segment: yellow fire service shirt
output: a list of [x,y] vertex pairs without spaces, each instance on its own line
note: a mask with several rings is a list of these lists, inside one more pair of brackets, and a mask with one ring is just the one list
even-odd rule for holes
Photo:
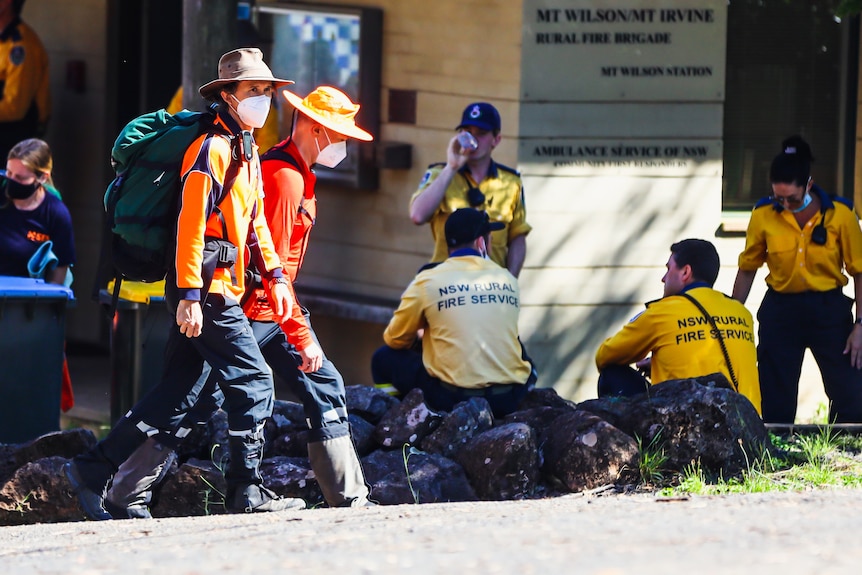
[[[651,383],[655,384],[672,379],[685,379],[721,372],[731,381],[730,374],[718,340],[709,321],[692,302],[678,294],[648,303],[646,310],[627,323],[620,332],[605,341],[596,352],[596,365],[600,370],[609,365],[628,365],[644,358],[651,352]],[[752,315],[741,303],[711,288],[696,287],[686,291],[711,314],[723,337],[739,386],[739,392],[748,398],[760,414],[761,401]]]
[[848,279],[843,272],[844,267],[850,275],[862,272],[862,234],[857,217],[851,208],[840,201],[834,201],[814,185],[811,192],[817,194],[826,210],[823,217],[827,232],[826,245],[818,245],[811,242],[812,232],[822,219],[820,211],[800,229],[792,213],[787,210],[777,211],[773,209],[771,201],[760,201],[752,213],[746,235],[746,245],[738,260],[740,270],[755,271],[766,261],[769,272],[765,282],[778,293],[798,293],[808,291],[827,291],[847,285]]
[[[474,207],[488,213],[490,220],[505,223],[505,228],[491,233],[491,247],[489,255],[492,260],[504,268],[507,264],[508,246],[512,238],[530,233],[531,227],[526,221],[526,212],[521,179],[518,172],[501,164],[492,162],[488,175],[477,187],[485,196],[485,203]],[[445,240],[444,226],[449,215],[457,209],[471,207],[467,199],[467,192],[474,184],[468,170],[465,166],[455,176],[446,190],[444,198],[430,221],[431,231],[435,244],[431,262],[443,262],[448,256],[448,247]],[[445,164],[430,165],[421,181],[418,189],[411,198],[411,204],[419,194],[438,177]]]
[[506,269],[476,254],[449,258],[436,267],[420,272],[406,289],[399,306],[384,333],[385,344],[396,349],[408,349],[416,339],[417,329],[425,328],[422,344],[424,365],[429,374],[445,382],[464,388],[481,388],[493,384],[525,384],[532,368],[522,357],[521,345],[518,339],[519,291],[517,281]]

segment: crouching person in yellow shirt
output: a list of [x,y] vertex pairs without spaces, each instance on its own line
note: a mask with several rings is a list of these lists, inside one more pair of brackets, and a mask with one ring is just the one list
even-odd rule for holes
[[[719,271],[719,257],[714,245],[705,240],[687,239],[673,244],[663,280],[665,297],[646,304],[646,309],[601,345],[596,354],[596,364],[600,372],[598,387],[599,397],[634,395],[646,391],[649,385],[673,379],[685,379],[722,372],[735,390],[747,397],[760,414],[761,402],[752,315],[741,303],[712,288]],[[647,372],[651,375],[648,381],[640,372]],[[633,362],[637,369],[629,367]]]
[[[378,349],[372,358],[372,378],[377,385],[388,384],[405,395],[415,388],[421,389],[431,409],[450,411],[460,402],[479,397],[486,399],[495,417],[502,417],[516,410],[527,392],[535,386],[538,374],[518,337],[520,294],[517,281],[511,272],[487,258],[491,232],[502,229],[502,223],[490,221],[487,213],[470,208],[461,208],[449,215],[444,228],[449,257],[439,265],[423,268],[405,290],[400,303],[384,333],[385,345]],[[420,329],[424,331],[421,353],[412,349]]]

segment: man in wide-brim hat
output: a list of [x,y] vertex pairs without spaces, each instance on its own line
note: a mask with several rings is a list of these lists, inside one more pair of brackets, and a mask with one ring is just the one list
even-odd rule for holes
[[[293,303],[291,319],[279,325],[265,289],[261,286],[252,292],[245,305],[245,312],[252,321],[252,330],[266,361],[302,402],[308,427],[308,450],[310,463],[328,506],[370,506],[368,487],[350,434],[343,378],[321,349],[307,313],[298,303],[292,290]],[[346,94],[333,87],[321,86],[304,98],[284,90],[283,95],[296,110],[290,136],[263,156],[261,163],[265,193],[264,212],[286,277],[293,283],[303,261],[309,235],[316,218],[315,175],[311,170],[311,165],[336,165],[346,151],[344,146],[348,136],[370,142],[372,135],[356,125],[355,118],[359,108]],[[145,517],[152,490],[173,456],[172,441],[164,445],[152,440],[138,450],[120,470],[108,495],[108,508],[118,515]],[[210,419],[220,400],[214,395],[216,382],[214,377],[207,381],[198,402],[180,428]],[[215,91],[203,90],[214,98]]]
[[[307,445],[310,462],[327,504],[331,506],[364,506],[369,504],[369,490],[350,434],[343,378],[331,361],[324,355],[310,322],[310,317],[294,298],[292,318],[279,326],[264,290],[258,289],[244,307],[268,364],[302,402],[308,427]],[[319,86],[304,98],[286,90],[281,93],[295,109],[290,136],[264,154],[261,161],[265,195],[264,202],[266,218],[286,276],[295,280],[304,259],[310,233],[317,216],[315,189],[316,177],[310,166],[336,167],[345,157],[348,137],[371,142],[373,135],[356,125],[355,117],[360,107],[341,91],[331,86]]]
[[[166,279],[165,300],[177,318],[167,341],[162,381],[121,419],[106,438],[88,452],[73,459],[64,470],[86,514],[93,519],[112,519],[105,505],[107,489],[120,465],[153,435],[167,442],[186,435],[176,431],[203,388],[201,377],[208,365],[223,392],[228,416],[230,461],[225,475],[227,486],[225,506],[229,512],[277,511],[306,506],[302,500],[281,498],[264,486],[259,469],[263,454],[265,420],[272,414],[274,390],[272,377],[239,303],[244,295],[246,261],[257,261],[272,304],[274,317],[280,322],[289,319],[293,299],[265,221],[259,157],[250,131],[263,125],[269,111],[273,89],[291,82],[274,77],[257,48],[241,48],[221,56],[217,79],[199,88],[202,96],[221,103],[208,128],[187,148],[182,161],[182,187],[177,218],[176,249]],[[244,257],[248,247],[250,259]]]

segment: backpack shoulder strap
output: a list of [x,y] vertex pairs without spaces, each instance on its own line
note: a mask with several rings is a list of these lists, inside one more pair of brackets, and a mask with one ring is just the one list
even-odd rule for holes
[[[261,157],[261,164],[267,161],[283,161],[292,166],[295,170],[301,174],[302,170],[296,159],[285,150],[289,140],[285,140],[266,151]],[[243,307],[253,294],[256,289],[262,286],[262,278],[260,273],[253,261],[248,261],[246,268],[246,291],[240,302]]]
[[272,160],[284,161],[294,167],[297,171],[302,172],[301,168],[295,158],[287,152],[285,149],[289,140],[285,140],[285,141],[271,148],[261,156],[261,162]]
[[718,341],[728,367],[732,385],[734,391],[739,392],[739,385],[733,369],[729,355],[722,335],[712,316],[707,312],[700,302],[688,293],[683,292],[679,294],[687,299],[698,308],[698,309],[709,322]]

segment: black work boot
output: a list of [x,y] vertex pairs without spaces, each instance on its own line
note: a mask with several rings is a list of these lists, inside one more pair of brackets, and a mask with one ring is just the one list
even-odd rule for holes
[[304,499],[281,497],[262,485],[251,484],[236,489],[226,502],[226,510],[231,513],[276,512],[290,510],[297,510],[307,508]]
[[263,454],[264,440],[264,430],[262,422],[256,429],[248,431],[245,435],[231,434],[229,438],[230,459],[225,477],[227,484],[226,510],[231,513],[280,511],[305,508],[305,503],[302,499],[290,498],[282,498],[263,486],[259,470]]
[[114,517],[107,511],[104,504],[108,485],[112,474],[108,464],[84,459],[84,455],[69,461],[63,467],[64,473],[74,492],[85,515],[92,520],[109,520]]

